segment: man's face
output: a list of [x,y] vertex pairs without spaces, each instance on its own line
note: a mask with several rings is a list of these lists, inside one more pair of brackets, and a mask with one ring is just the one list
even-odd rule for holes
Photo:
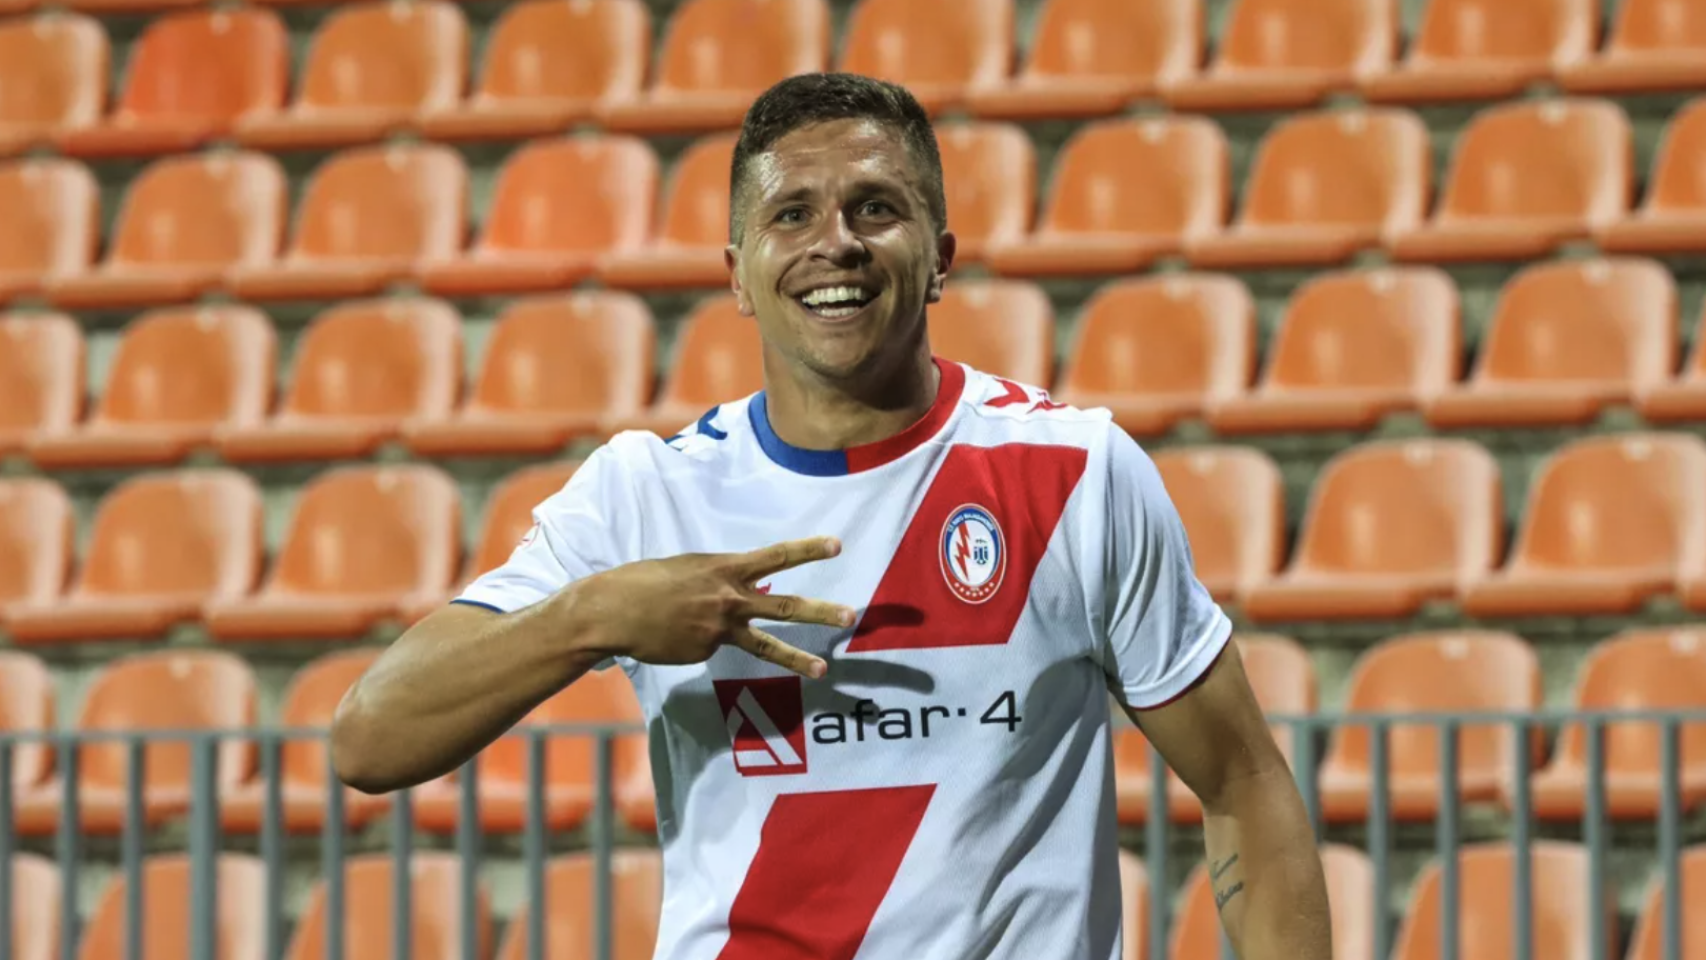
[[901,137],[880,124],[862,119],[817,124],[789,134],[750,162],[743,241],[726,252],[742,314],[756,317],[769,357],[803,367],[827,379],[845,378],[914,349],[922,328],[925,305],[937,301],[955,248],[952,235],[939,234],[925,203],[922,179]]

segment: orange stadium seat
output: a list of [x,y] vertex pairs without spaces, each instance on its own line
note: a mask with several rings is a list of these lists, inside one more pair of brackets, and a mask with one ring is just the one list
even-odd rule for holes
[[1140,272],[1160,257],[1179,253],[1199,236],[1222,228],[1229,203],[1230,162],[1225,134],[1213,121],[1203,117],[1177,116],[1092,122],[1072,136],[1057,158],[1036,232],[1020,241],[993,244],[987,253],[991,268],[1001,274],[1039,276],[1086,276]]
[[77,12],[14,18],[0,23],[0,155],[16,154],[50,146],[56,137],[72,130],[92,127],[100,122],[110,76],[111,44],[105,31],[97,20]]
[[1198,273],[1178,273],[1160,277],[1116,280],[1100,288],[1086,305],[1076,325],[1075,338],[1055,396],[1058,401],[1082,408],[1107,407],[1120,427],[1135,436],[1163,434],[1184,419],[1200,416],[1206,406],[1220,398],[1238,395],[1248,387],[1256,365],[1256,304],[1246,284],[1232,276]]
[[[1619,928],[1615,911],[1615,880],[1607,878],[1603,928],[1609,940],[1602,955],[1590,943],[1587,907],[1592,867],[1587,847],[1567,841],[1536,840],[1530,849],[1532,956],[1558,960],[1589,960],[1590,956],[1618,956]],[[1455,956],[1462,960],[1506,960],[1513,955],[1516,848],[1506,842],[1463,846],[1458,855],[1459,941]],[[1443,898],[1441,864],[1436,858],[1423,869],[1409,898],[1396,939],[1393,960],[1436,960],[1444,955],[1441,940]]]
[[1219,397],[1207,408],[1207,422],[1221,435],[1298,431],[1374,429],[1388,414],[1417,409],[1449,388],[1458,377],[1460,364],[1459,303],[1455,285],[1443,270],[1420,267],[1319,273],[1295,292],[1270,346],[1262,377],[1251,393]]
[[944,174],[944,188],[949,227],[957,239],[953,266],[962,267],[982,263],[990,245],[1019,241],[1031,230],[1036,182],[1035,148],[1023,128],[1012,124],[974,122],[939,124],[936,131]]
[[1599,225],[1594,237],[1603,250],[1614,253],[1686,255],[1706,247],[1706,96],[1688,102],[1672,116],[1660,139],[1657,154],[1653,162],[1644,201],[1624,219]]
[[[57,729],[55,681],[47,665],[35,655],[15,650],[2,650],[0,654],[0,734],[47,733]],[[45,742],[17,741],[12,744],[11,771],[14,799],[31,794],[49,784],[54,766],[52,750]],[[4,487],[0,487],[0,496],[4,496]],[[19,855],[13,853],[15,864]]]
[[[546,770],[543,780],[545,829],[554,832],[575,830],[584,824],[594,808],[598,789],[594,739],[588,736],[558,734],[546,737]],[[500,738],[480,753],[476,781],[479,826],[483,833],[519,833],[525,828],[529,799],[528,744],[519,732]],[[541,704],[519,726],[618,723],[639,725],[644,720],[631,683],[624,671],[613,668],[589,672]],[[439,834],[454,833],[460,821],[461,777],[453,773],[416,789],[414,811],[420,829]],[[647,742],[643,733],[618,739],[613,759],[612,798],[637,755],[644,755]]]
[[1579,99],[1516,102],[1487,107],[1470,120],[1458,138],[1436,213],[1424,226],[1398,234],[1391,242],[1392,255],[1399,260],[1438,262],[1522,260],[1544,257],[1565,242],[1582,240],[1627,214],[1633,187],[1633,149],[1630,122],[1619,106],[1608,101]]
[[12,960],[61,960],[60,941],[61,882],[58,868],[52,860],[37,854],[14,852],[9,867],[12,872],[12,929],[8,934],[11,938]]
[[[377,658],[378,649],[358,649],[322,655],[306,664],[292,678],[284,694],[278,725],[285,728],[328,729],[340,700]],[[280,746],[279,785],[281,827],[290,833],[309,833],[323,830],[329,793],[327,743],[323,736],[284,739]],[[265,816],[266,782],[260,775],[231,786],[220,798],[222,830],[250,835],[261,831]],[[390,798],[361,793],[342,785],[344,821],[349,827],[361,829],[389,807]]]
[[1201,74],[1182,76],[1162,88],[1162,96],[1174,109],[1197,112],[1289,110],[1315,106],[1332,94],[1352,91],[1360,80],[1390,69],[1399,43],[1400,3],[1392,0],[1241,0],[1231,6],[1213,60]]
[[[207,650],[165,650],[121,656],[96,669],[74,728],[82,732],[217,731],[249,728],[256,720],[256,677],[247,662],[233,653]],[[79,748],[79,816],[82,833],[109,837],[123,831],[130,782],[128,745],[120,739],[89,741]],[[192,749],[183,738],[153,737],[144,748],[142,791],[144,826],[152,828],[187,814],[191,807]],[[26,797],[16,807],[17,829],[20,836],[40,836],[57,830],[65,785],[57,777]],[[254,743],[240,738],[221,739],[217,753],[216,788],[224,791],[253,776],[255,765]]]
[[736,134],[713,134],[698,139],[683,151],[669,176],[655,235],[643,247],[614,249],[601,258],[597,278],[608,287],[632,290],[665,290],[724,287],[730,280],[723,253],[729,242],[729,188]]
[[1460,388],[1434,396],[1426,407],[1426,418],[1436,427],[1579,425],[1592,421],[1610,404],[1626,403],[1667,381],[1675,366],[1679,324],[1675,283],[1667,269],[1654,261],[1635,259],[1595,259],[1538,263],[1524,268],[1508,282],[1488,325],[1475,369]]
[[417,113],[454,105],[461,98],[466,80],[470,42],[465,14],[457,4],[440,0],[417,0],[404,4],[376,0],[337,6],[313,35],[294,100],[284,109],[250,114],[237,123],[236,136],[243,146],[272,151],[344,147],[372,141],[409,126]]
[[651,17],[644,0],[584,0],[572,4],[548,0],[521,0],[506,5],[489,32],[478,79],[467,101],[432,104],[415,118],[415,125],[429,138],[441,141],[515,140],[554,135],[579,123],[591,122],[601,104],[631,101],[641,93],[651,54]]
[[1317,477],[1290,564],[1281,576],[1254,588],[1244,600],[1244,614],[1256,622],[1343,619],[1398,620],[1416,615],[1427,602],[1454,599],[1466,586],[1489,574],[1502,558],[1504,537],[1502,483],[1498,463],[1485,448],[1464,439],[1375,441],[1350,448],[1329,461]]
[[[464,921],[476,924],[476,960],[485,960],[492,955],[494,936],[489,893],[482,883],[477,889],[474,917],[464,919],[460,906],[460,862],[454,853],[418,849],[412,853],[410,913],[412,944],[411,960],[463,960],[460,945]],[[393,951],[393,919],[396,858],[389,852],[346,857],[344,869],[344,958],[390,957]],[[318,879],[311,890],[285,955],[286,960],[324,960],[327,939],[327,892],[324,879]]]
[[1706,512],[1706,442],[1687,434],[1625,433],[1571,441],[1546,458],[1531,482],[1526,510],[1509,560],[1503,569],[1470,587],[1461,600],[1464,611],[1475,617],[1551,615],[1632,614],[1652,597],[1672,589],[1685,569],[1684,558],[1695,551],[1696,530]]
[[[1387,639],[1360,655],[1347,682],[1344,711],[1359,714],[1402,714],[1526,712],[1540,709],[1543,690],[1536,651],[1518,636],[1500,631],[1465,630],[1452,632],[1416,633]],[[1430,821],[1438,812],[1441,799],[1440,725],[1420,723],[1394,723],[1388,727],[1389,812],[1396,822]],[[1372,767],[1372,727],[1357,723],[1334,728],[1319,774],[1321,809],[1329,824],[1367,818],[1377,772]],[[1458,727],[1458,803],[1484,803],[1496,800],[1514,765],[1514,752],[1519,746],[1507,724],[1465,724]],[[1542,741],[1537,730],[1531,744],[1535,763],[1540,757]]]
[[940,301],[929,308],[929,336],[934,354],[945,359],[963,362],[991,375],[1046,390],[1053,381],[1055,322],[1052,304],[1042,287],[1023,281],[995,279],[947,284]]
[[600,257],[608,252],[640,249],[652,226],[654,198],[658,188],[658,160],[650,145],[632,136],[566,138],[528,143],[510,157],[499,172],[482,231],[464,256],[424,262],[418,270],[423,287],[430,293],[459,297],[560,291],[594,275]]
[[[1293,639],[1273,634],[1239,633],[1235,638],[1246,674],[1261,708],[1268,714],[1295,717],[1313,714],[1318,706],[1317,678],[1307,651]],[[1121,823],[1131,825],[1147,822],[1151,796],[1151,773],[1149,744],[1140,731],[1129,727],[1116,730],[1113,737],[1117,814]],[[1171,770],[1168,777],[1168,820],[1178,824],[1201,824],[1203,813],[1199,800]],[[1290,762],[1295,742],[1292,725],[1276,722],[1269,727],[1281,752]]]
[[465,404],[448,417],[421,418],[405,422],[402,436],[409,449],[422,456],[478,456],[500,454],[550,455],[576,439],[597,436],[606,417],[628,415],[643,408],[652,386],[655,340],[654,320],[644,302],[632,294],[603,291],[541,296],[514,301],[501,314],[489,338],[478,376]]
[[199,621],[202,606],[209,601],[249,593],[258,578],[264,546],[263,508],[260,490],[248,476],[230,469],[213,468],[135,475],[123,481],[100,501],[80,571],[66,594],[14,607],[8,617],[7,628],[16,643],[65,643],[109,639],[153,639],[163,637],[175,626]]
[[[583,956],[592,939],[595,922],[591,911],[594,900],[596,864],[590,854],[579,852],[556,856],[546,866],[547,905],[521,904],[509,924],[508,932],[497,954],[498,960],[527,960],[529,914],[536,909],[546,909],[544,960],[570,960]],[[613,852],[611,866],[613,960],[651,960],[656,944],[663,897],[661,858],[654,849],[620,849]]]
[[998,84],[982,86],[967,93],[966,106],[973,115],[988,119],[1023,120],[1084,119],[1119,115],[1132,101],[1153,97],[1163,88],[1196,71],[1204,48],[1204,12],[1202,0],[1154,0],[1142,4],[1121,0],[1047,0],[1040,8],[1025,61],[1017,75]]
[[183,10],[152,19],[132,48],[123,85],[114,111],[97,125],[77,127],[55,138],[59,151],[77,157],[131,157],[186,152],[228,135],[243,117],[277,111],[285,102],[290,80],[289,35],[279,15],[263,9]]
[[442,596],[453,580],[460,560],[461,515],[460,492],[452,479],[440,469],[422,463],[377,466],[353,465],[331,468],[303,487],[282,546],[269,573],[253,596],[209,603],[204,616],[211,634],[218,640],[354,639],[362,636],[382,622],[399,616],[399,609],[421,596]]
[[[1354,847],[1334,843],[1322,845],[1320,851],[1328,892],[1334,960],[1375,960],[1373,919],[1382,908],[1373,902],[1374,872],[1372,862],[1364,852]],[[1219,955],[1223,928],[1206,864],[1199,863],[1186,879],[1176,924],[1172,931],[1170,960],[1212,960]]]
[[[191,928],[192,866],[188,853],[153,854],[144,861],[141,881],[144,912],[139,956],[144,960],[173,960],[190,956],[195,935]],[[261,858],[250,854],[218,853],[213,881],[217,886],[214,955],[224,958],[262,958],[267,874]],[[118,871],[103,890],[84,929],[78,955],[79,960],[109,960],[125,955],[126,876]]]
[[183,155],[157,160],[131,182],[115,224],[105,259],[94,269],[49,280],[44,291],[51,304],[68,309],[136,308],[186,303],[218,288],[231,267],[268,265],[277,255],[288,217],[288,183],[278,161],[260,154],[242,152],[230,154]]
[[102,394],[90,419],[73,432],[38,436],[27,444],[29,458],[42,468],[143,466],[176,463],[210,440],[222,426],[259,423],[271,399],[277,338],[268,318],[252,307],[233,305],[159,309],[135,318],[122,333]]
[[1185,527],[1192,550],[1197,576],[1219,602],[1239,602],[1253,586],[1273,577],[1283,560],[1285,547],[1285,493],[1278,465],[1267,455],[1251,447],[1195,446],[1155,451],[1153,461]]
[[[1706,942],[1706,892],[1706,846],[1689,846],[1680,855],[1680,892],[1683,906],[1680,916],[1681,953],[1686,957],[1700,950],[1698,945]],[[1640,903],[1627,960],[1664,960],[1663,927],[1665,917],[1664,902],[1664,879],[1660,875],[1654,881]]]
[[1010,80],[1017,60],[1013,0],[933,0],[929,4],[908,0],[856,0],[843,33],[839,69],[905,85],[932,117],[963,108],[972,92],[998,87]]
[[1706,420],[1706,307],[1704,307],[1695,325],[1694,344],[1684,369],[1678,378],[1652,381],[1639,386],[1635,400],[1641,416],[1651,424]]
[[650,407],[627,417],[617,416],[607,421],[605,431],[648,430],[667,438],[703,417],[714,407],[763,390],[762,346],[754,319],[741,315],[734,295],[715,295],[702,300],[682,322],[677,334],[669,371],[658,400]]
[[392,283],[410,277],[418,261],[453,257],[461,246],[465,231],[468,169],[458,153],[444,145],[395,145],[357,148],[332,156],[311,175],[299,206],[288,245],[281,259],[270,265],[235,268],[226,278],[231,293],[246,300],[334,300],[377,295]]
[[1600,4],[1595,0],[1428,0],[1409,52],[1396,69],[1364,78],[1360,92],[1372,102],[1434,103],[1515,98],[1532,84],[1548,79],[1587,58],[1598,42]]
[[[101,239],[99,189],[89,169],[74,161],[54,158],[35,158],[0,164],[0,208],[8,212],[0,222],[0,301],[37,294],[46,282],[86,270],[93,260]],[[0,41],[0,102],[6,89],[4,44]]]
[[63,595],[73,565],[76,522],[70,498],[60,485],[42,478],[17,477],[0,479],[0,626],[6,625],[11,611],[19,606],[44,603]]
[[608,102],[597,108],[598,121],[611,131],[648,135],[705,133],[738,127],[752,101],[768,87],[790,76],[821,72],[829,67],[832,45],[830,10],[826,0],[685,0],[676,6],[667,25],[654,80],[641,97]]
[[216,442],[220,455],[229,462],[246,463],[365,458],[399,435],[404,423],[412,417],[441,418],[449,415],[459,395],[463,369],[462,318],[449,304],[430,298],[391,297],[342,303],[319,314],[299,338],[291,381],[276,415],[263,422],[217,431]]
[[74,319],[60,314],[18,313],[0,315],[0,458],[23,452],[31,437],[59,435],[73,429],[83,410],[85,389],[85,345],[80,328]]
[[1627,94],[1669,91],[1696,91],[1706,86],[1706,10],[1690,0],[1624,0],[1619,5],[1606,47],[1591,59],[1576,62],[1558,71],[1561,87],[1574,93]]
[[[1581,660],[1569,707],[1586,712],[1698,710],[1706,706],[1706,627],[1631,628],[1596,644]],[[1604,782],[1607,813],[1614,819],[1652,820],[1660,810],[1662,782],[1660,727],[1654,723],[1627,721],[1604,725]],[[1588,774],[1585,724],[1569,724],[1562,729],[1552,760],[1532,777],[1531,809],[1542,819],[1578,820],[1584,815]],[[1680,725],[1678,782],[1681,808],[1687,814],[1706,802],[1706,725],[1695,723]]]
[[1244,190],[1242,209],[1226,232],[1201,235],[1188,244],[1185,252],[1193,265],[1202,268],[1314,267],[1347,262],[1358,253],[1382,246],[1393,236],[1422,225],[1432,192],[1432,162],[1428,133],[1419,116],[1405,109],[1341,109],[1297,114],[1282,118],[1260,142]]

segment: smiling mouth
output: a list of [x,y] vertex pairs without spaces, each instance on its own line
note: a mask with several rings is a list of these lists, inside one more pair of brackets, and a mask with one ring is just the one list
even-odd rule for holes
[[807,311],[824,320],[840,321],[854,317],[875,299],[876,293],[865,287],[844,285],[814,289],[794,299]]

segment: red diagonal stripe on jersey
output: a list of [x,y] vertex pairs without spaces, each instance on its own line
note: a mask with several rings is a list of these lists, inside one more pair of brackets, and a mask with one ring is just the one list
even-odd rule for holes
[[[849,652],[1006,644],[1028,600],[1032,579],[1085,468],[1087,454],[1083,448],[1052,445],[1010,444],[993,447],[956,446],[951,449],[914,515],[847,648]],[[959,507],[970,504],[988,510],[1000,526],[1007,556],[1004,577],[995,594],[977,605],[961,599],[948,587],[941,561],[943,526]]]
[[927,785],[778,795],[761,829],[760,844],[730,911],[730,936],[717,960],[851,960],[860,947],[876,911],[887,894],[921,822],[936,787]]

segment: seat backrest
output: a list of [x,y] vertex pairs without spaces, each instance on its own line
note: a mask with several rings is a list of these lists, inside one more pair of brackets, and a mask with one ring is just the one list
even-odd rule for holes
[[311,176],[298,212],[288,255],[303,259],[357,259],[366,257],[447,258],[456,254],[465,232],[468,172],[460,155],[446,146],[394,144],[353,149],[333,156]]
[[[235,653],[210,650],[162,650],[124,656],[99,669],[90,684],[76,725],[83,731],[174,731],[247,729],[256,721],[256,678],[249,664]],[[184,739],[150,740],[144,751],[145,783],[149,789],[188,790],[191,784],[192,748]],[[128,785],[128,748],[122,741],[92,741],[79,748],[81,782],[91,786],[122,789]],[[253,742],[233,738],[221,740],[218,750],[217,785],[228,789],[251,778],[256,767]]]
[[[88,168],[73,160],[58,158],[31,158],[0,164],[0,208],[8,212],[0,224],[0,272],[52,276],[79,272],[91,263],[100,241],[100,199],[97,184]],[[0,46],[0,63],[6,63],[4,49]],[[5,78],[0,74],[0,90],[5,90]]]
[[1226,136],[1215,123],[1205,117],[1176,117],[1099,121],[1085,126],[1066,143],[1055,163],[1040,223],[1041,233],[1129,232],[1166,237],[1188,237],[1218,229],[1223,224],[1228,206],[1230,167]]
[[1490,453],[1474,441],[1444,438],[1376,441],[1355,446],[1334,457],[1317,476],[1292,563],[1296,572],[1362,576],[1406,575],[1447,578],[1456,583],[1467,583],[1488,573],[1503,555],[1504,509],[1500,469]]
[[1266,714],[1299,715],[1314,713],[1318,704],[1318,685],[1315,671],[1307,650],[1294,639],[1277,634],[1244,632],[1235,636],[1247,676],[1258,703]]
[[197,594],[209,599],[242,595],[254,587],[260,572],[264,548],[263,507],[259,488],[245,473],[228,469],[194,469],[139,475],[126,480],[101,500],[74,593],[87,596],[115,597]]
[[1009,76],[1016,62],[1013,0],[934,0],[928,4],[907,0],[861,0],[852,11],[844,33],[840,70],[904,84],[949,84],[975,87],[993,84]]
[[[1376,906],[1372,898],[1373,868],[1368,856],[1357,848],[1339,844],[1324,844],[1319,851],[1328,889],[1334,960],[1374,960],[1372,934]],[[1218,956],[1222,927],[1206,864],[1198,864],[1186,881],[1179,915],[1173,931],[1169,953],[1170,960],[1207,960]]]
[[[1590,859],[1586,847],[1572,842],[1538,839],[1530,848],[1530,872],[1533,903],[1531,926],[1533,956],[1557,960],[1584,960],[1595,955],[1588,933]],[[1475,844],[1461,849],[1458,874],[1459,908],[1459,960],[1505,960],[1513,955],[1514,930],[1512,924],[1515,883],[1515,848],[1507,843]],[[1443,955],[1441,940],[1442,874],[1437,859],[1426,866],[1415,884],[1397,938],[1392,960],[1433,960]],[[1605,929],[1610,941],[1607,956],[1617,955],[1618,923],[1613,911],[1614,891],[1608,889]]]
[[428,109],[448,106],[457,100],[467,79],[469,40],[466,17],[456,4],[442,0],[413,0],[407,3],[377,0],[335,8],[312,38],[300,82],[297,105],[308,108],[369,107]]
[[1283,560],[1285,511],[1283,482],[1276,463],[1255,448],[1202,446],[1157,451],[1152,458],[1186,531],[1198,576],[1205,580],[1226,580],[1240,584],[1272,575]]
[[1063,373],[1061,393],[1124,393],[1226,397],[1243,392],[1249,384],[1256,364],[1256,312],[1254,299],[1244,282],[1227,274],[1181,273],[1158,277],[1117,280],[1102,287],[1087,303],[1079,320],[1071,357]]
[[599,101],[627,99],[639,93],[645,80],[651,53],[651,18],[647,5],[639,0],[585,0],[573,4],[554,0],[525,0],[507,6],[489,33],[478,85],[478,96],[509,100],[552,98]]
[[320,314],[302,335],[282,412],[295,416],[441,416],[449,414],[459,395],[463,370],[462,317],[450,304],[431,298],[390,297],[341,303]]
[[934,354],[945,359],[963,362],[982,372],[1044,389],[1051,385],[1054,366],[1054,318],[1052,305],[1046,293],[1034,283],[1016,280],[978,280],[946,285],[939,302],[928,307],[928,332]]
[[530,143],[514,153],[499,172],[483,230],[475,245],[475,254],[518,251],[593,254],[637,248],[646,241],[653,219],[653,205],[658,185],[658,160],[652,149],[641,139],[623,136],[568,138]]
[[1658,262],[1639,258],[1614,258],[1536,263],[1525,268],[1507,283],[1489,324],[1474,376],[1487,381],[1624,381],[1635,390],[1668,379],[1675,367],[1680,321],[1676,283],[1670,272]]
[[[337,707],[345,694],[377,659],[378,651],[370,648],[340,651],[320,656],[303,666],[292,678],[283,698],[279,718],[279,727],[305,729],[330,727]],[[323,736],[287,739],[281,748],[281,769],[286,782],[293,785],[324,789],[327,779],[327,741]]]
[[58,432],[71,427],[78,418],[84,405],[85,381],[85,344],[78,323],[64,314],[17,313],[0,315],[0,433],[33,431]]
[[81,127],[98,121],[105,105],[109,80],[110,42],[102,26],[94,18],[74,13],[56,13],[50,16],[19,16],[0,24],[0,126],[43,127],[50,126]]
[[[0,651],[0,732],[50,732],[57,727],[55,687],[53,677],[44,662],[33,655],[18,651]],[[22,742],[13,743],[12,764],[13,783],[20,788],[41,785],[51,772],[53,764],[52,752],[44,742]]]
[[1126,0],[1049,0],[1042,8],[1034,27],[1029,57],[1023,68],[1024,74],[1038,77],[1091,76],[1141,77],[1162,83],[1179,78],[1194,70],[1202,58],[1205,32],[1205,5],[1199,0],[1153,0],[1143,3],[1131,3]]
[[1580,217],[1593,226],[1619,218],[1627,209],[1632,193],[1632,135],[1628,118],[1616,104],[1606,100],[1566,99],[1506,103],[1485,108],[1469,121],[1458,140],[1441,196],[1437,219]]
[[535,508],[562,489],[577,470],[578,461],[559,461],[525,467],[510,475],[493,489],[486,507],[479,541],[472,559],[472,574],[479,575],[502,566],[534,524],[533,515]]
[[[612,919],[612,960],[651,960],[655,948],[663,898],[661,857],[656,851],[630,848],[614,851],[611,861]],[[584,955],[585,945],[591,943],[595,924],[592,912],[597,869],[593,858],[582,852],[555,857],[547,866],[547,949],[544,960],[571,960]],[[527,956],[527,929],[530,912],[541,906],[523,903],[510,923],[510,931],[498,955],[498,960],[524,960]]]
[[[411,870],[412,960],[459,960],[462,917],[460,895],[460,862],[455,853],[417,849],[411,855]],[[345,861],[344,957],[391,957],[395,856],[389,852],[348,857]],[[326,885],[322,878],[312,888],[287,950],[286,960],[324,960],[326,938]],[[476,893],[477,957],[490,957],[493,943],[489,896],[483,884]]]
[[1685,211],[1697,213],[1706,209],[1706,97],[1684,105],[1672,116],[1661,135],[1648,184],[1644,208],[1651,211]]
[[12,884],[12,960],[57,960],[60,956],[60,933],[61,886],[58,868],[52,860],[35,854],[15,852],[11,856]]
[[1432,159],[1428,131],[1417,113],[1393,107],[1295,114],[1280,121],[1260,142],[1246,186],[1239,222],[1251,226],[1294,225],[1348,225],[1394,232],[1413,228],[1423,221],[1432,192]]
[[1595,0],[1428,0],[1412,43],[1411,56],[1422,61],[1540,61],[1563,62],[1584,56],[1598,43],[1599,5]]
[[1611,51],[1629,52],[1646,51],[1684,52],[1697,51],[1706,46],[1706,11],[1690,0],[1624,0],[1618,6],[1607,47]]
[[703,300],[684,321],[677,334],[677,342],[660,404],[681,405],[705,409],[763,390],[762,347],[755,320],[740,314],[734,295],[714,295]]
[[1295,293],[1276,332],[1262,380],[1262,389],[1403,389],[1422,399],[1443,392],[1454,384],[1460,372],[1460,310],[1457,289],[1448,274],[1436,268],[1414,267],[1373,271],[1351,270],[1316,275]]
[[[631,682],[621,670],[591,670],[534,709],[523,721],[524,726],[642,722],[642,713]],[[596,786],[595,749],[593,737],[560,734],[546,737],[547,782]],[[522,729],[497,739],[480,754],[479,776],[482,781],[523,786],[529,781],[527,740]]]
[[272,395],[277,336],[267,317],[257,309],[241,304],[158,309],[136,319],[124,330],[94,417],[110,423],[227,423],[246,426],[261,421]]
[[[1680,856],[1681,894],[1680,928],[1684,957],[1699,949],[1695,944],[1706,942],[1706,910],[1700,907],[1706,900],[1706,877],[1706,847],[1695,846],[1682,851]],[[1664,960],[1663,936],[1665,881],[1661,875],[1651,885],[1638,915],[1627,960]]]
[[1526,510],[1512,552],[1511,565],[1516,568],[1673,570],[1694,568],[1691,558],[1700,552],[1706,534],[1706,443],[1690,435],[1659,433],[1630,433],[1574,440],[1556,451],[1542,464],[1530,485]]
[[461,517],[460,492],[452,479],[440,469],[422,463],[378,466],[356,465],[332,468],[304,487],[282,548],[264,590],[281,594],[315,596],[363,596],[419,593],[441,594],[451,586],[460,558]]
[[962,244],[971,241],[984,244],[1019,239],[1031,229],[1036,187],[1036,157],[1030,138],[1018,124],[975,122],[941,124],[936,127],[943,172],[946,205],[950,227]]
[[56,482],[42,478],[17,477],[0,480],[0,603],[15,601],[47,601],[58,596],[65,587],[74,553],[75,517],[69,496]]
[[[1537,653],[1528,643],[1511,633],[1493,630],[1463,630],[1408,634],[1385,640],[1360,655],[1348,681],[1344,712],[1410,714],[1528,712],[1541,707],[1542,683]],[[1457,728],[1459,770],[1501,774],[1514,768],[1516,743],[1507,724],[1463,724]],[[1394,723],[1388,729],[1390,775],[1438,775],[1441,726],[1424,723]],[[1342,769],[1371,771],[1371,730],[1367,724],[1355,723],[1338,727],[1330,739],[1327,762]],[[1535,739],[1536,757],[1541,743]]]
[[693,246],[723,247],[728,241],[730,216],[729,185],[736,134],[713,134],[698,139],[684,150],[670,173],[657,236],[662,242]]
[[[1695,627],[1631,628],[1596,644],[1582,660],[1571,706],[1584,711],[1648,710],[1653,711],[1706,709],[1706,629]],[[1656,790],[1661,770],[1661,726],[1651,722],[1628,721],[1605,724],[1603,761],[1608,772],[1650,777]],[[1689,723],[1680,725],[1680,774],[1691,779],[1706,771],[1706,723]],[[1586,727],[1578,723],[1561,728],[1557,749],[1559,759],[1587,770]]]
[[515,301],[506,308],[490,336],[471,400],[471,407],[512,412],[632,413],[644,407],[652,386],[655,337],[653,318],[642,300],[630,294],[606,291],[532,297]]
[[233,154],[183,155],[157,160],[131,183],[114,229],[107,261],[115,265],[212,266],[257,265],[273,260],[280,247],[288,218],[288,187],[283,169],[275,159],[258,153],[242,152]]
[[278,13],[260,8],[211,9],[170,13],[150,22],[133,47],[117,112],[124,116],[186,119],[213,123],[218,131],[226,132],[233,121],[246,115],[282,108],[289,90],[290,54],[288,33]]
[[1232,6],[1221,36],[1216,62],[1217,68],[1258,69],[1284,68],[1351,71],[1355,75],[1375,72],[1389,65],[1397,51],[1400,20],[1399,4],[1394,0],[1240,0]]
[[[250,854],[223,853],[216,856],[214,881],[217,886],[214,956],[236,960],[259,960],[264,954],[264,913],[266,873],[261,859]],[[192,888],[191,860],[187,854],[158,854],[144,860],[142,876],[144,911],[141,960],[179,960],[190,955],[194,934],[190,927]],[[125,954],[126,877],[119,871],[104,890],[92,913],[79,950],[79,960],[108,960]]]
[[749,92],[753,95],[790,76],[823,71],[828,67],[831,50],[831,20],[825,0],[687,0],[676,7],[667,25],[654,87],[658,93]]

